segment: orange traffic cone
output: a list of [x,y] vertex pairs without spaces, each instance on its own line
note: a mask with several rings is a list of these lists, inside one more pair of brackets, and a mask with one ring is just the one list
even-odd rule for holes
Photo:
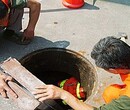
[[64,6],[68,7],[69,8],[79,8],[83,6],[85,2],[83,1],[85,0],[63,0],[62,2]]

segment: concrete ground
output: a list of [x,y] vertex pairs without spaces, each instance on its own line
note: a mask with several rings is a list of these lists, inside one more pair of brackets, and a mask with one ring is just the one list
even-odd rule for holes
[[[97,0],[94,6],[92,0],[85,0],[85,4],[82,8],[76,9],[69,9],[62,5],[62,1],[58,0],[43,0],[42,2],[41,0],[42,6],[40,17],[36,28],[36,34],[35,32],[36,37],[32,43],[26,46],[22,45],[18,45],[0,38],[0,61],[2,61],[8,58],[9,57],[14,57],[18,59],[19,59],[29,53],[36,50],[48,47],[60,47],[69,49],[73,50],[77,52],[82,52],[87,59],[92,62],[92,63],[95,67],[97,71],[98,77],[98,84],[97,89],[94,93],[94,94],[91,98],[87,103],[89,103],[97,107],[104,103],[104,102],[101,97],[102,92],[104,88],[108,85],[112,83],[121,83],[120,78],[116,75],[109,74],[105,71],[96,67],[93,60],[91,59],[90,54],[91,51],[94,45],[98,40],[107,36],[118,36],[118,34],[122,32],[128,34],[126,35],[130,36],[130,1],[128,0]],[[23,19],[23,28],[25,28],[28,22],[28,11],[26,8],[25,13]],[[127,43],[130,44],[130,40],[128,38]],[[11,110],[9,109],[11,108],[7,109],[7,107],[6,110]],[[11,109],[12,110],[18,110],[16,109]]]

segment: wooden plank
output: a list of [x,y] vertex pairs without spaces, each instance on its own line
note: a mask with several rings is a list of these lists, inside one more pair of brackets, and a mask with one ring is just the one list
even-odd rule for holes
[[[35,87],[43,85],[44,83],[31,73],[24,67],[14,58],[10,58],[1,63],[0,67],[2,68],[5,73],[10,75],[27,90],[28,90],[31,95],[34,96],[31,94],[35,89]],[[46,100],[47,103],[41,103],[39,102],[38,104],[38,100],[35,105],[36,108],[36,104],[38,108],[40,108],[40,110],[50,110],[48,109],[51,105],[55,110],[63,110],[63,108],[53,100]],[[34,109],[35,108],[31,109],[34,110]],[[16,92],[17,94],[17,89]],[[24,106],[23,104],[22,106]],[[30,106],[32,106],[31,104]],[[47,106],[48,105],[50,106]]]

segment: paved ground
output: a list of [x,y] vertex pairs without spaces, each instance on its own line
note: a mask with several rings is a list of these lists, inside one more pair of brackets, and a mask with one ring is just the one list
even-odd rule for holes
[[[25,55],[29,53],[38,49],[49,47],[61,47],[73,50],[77,52],[81,51],[84,52],[84,56],[90,60],[95,67],[93,60],[90,57],[90,53],[94,45],[98,40],[107,36],[117,36],[119,32],[123,32],[130,36],[130,1],[128,0],[97,0],[94,6],[93,5],[93,1],[91,0],[85,0],[85,4],[82,8],[78,9],[69,9],[65,7],[62,5],[62,1],[58,0],[43,0],[42,2],[41,0],[42,6],[41,13],[39,21],[37,25],[36,32],[36,37],[32,43],[26,46],[22,46],[6,41],[1,38],[0,43],[0,61],[2,61],[11,56],[16,58],[19,59]],[[115,77],[115,75],[109,74],[103,70],[97,68],[98,78],[98,88],[92,99],[88,102],[93,105],[98,106],[102,104],[103,102],[101,95],[102,92],[104,87],[111,83],[116,82],[120,83],[119,77]],[[26,27],[28,20],[28,10],[25,10],[25,14],[23,20],[24,27]],[[130,40],[127,40],[127,43],[130,44]]]

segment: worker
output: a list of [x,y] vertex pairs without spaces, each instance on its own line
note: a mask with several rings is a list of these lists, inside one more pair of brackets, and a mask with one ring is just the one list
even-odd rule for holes
[[[18,44],[22,44],[24,45],[28,44],[33,40],[35,33],[35,28],[39,17],[41,5],[39,1],[37,0],[0,0],[0,32],[3,32],[3,37],[8,40],[12,41]],[[24,8],[29,8],[29,19],[27,27],[24,29],[22,33],[21,34],[22,26],[22,19],[24,11]]]
[[81,101],[69,92],[58,87],[53,85],[45,85],[37,87],[36,86],[36,90],[32,93],[34,94],[36,99],[42,102],[45,100],[50,99],[61,99],[64,101],[71,107],[75,110],[130,110],[130,46],[128,45],[124,42],[114,37],[107,37],[102,39],[94,46],[94,47],[91,53],[91,57],[95,60],[95,64],[99,67],[111,73],[120,75],[122,80],[124,84],[123,85],[115,84],[111,85],[105,89],[104,94],[103,92],[103,97],[106,102],[106,104],[102,105],[98,108],[95,107],[89,104],[87,104]]
[[[110,85],[110,86],[106,88],[103,94],[103,97],[106,102],[107,103],[102,105],[98,108],[93,106],[89,104],[87,104],[81,101],[72,94],[69,92],[61,88],[51,84],[39,86],[40,87],[36,87],[36,89],[33,93],[36,99],[43,103],[44,100],[51,99],[61,99],[72,108],[75,110],[130,110],[130,46],[128,45],[124,42],[114,37],[108,37],[101,39],[94,47],[91,53],[91,57],[95,60],[95,64],[99,67],[111,73],[115,74],[119,74],[121,77],[121,79],[124,84],[121,85],[117,84]],[[6,92],[8,92],[13,96],[17,98],[17,96],[15,92],[10,88],[8,87],[6,83],[7,81],[11,81],[11,78],[8,76],[3,76],[1,72],[0,79],[0,92],[3,97],[7,97]]]
[[[59,81],[58,84],[59,87],[67,91],[77,98],[82,101],[85,101],[86,99],[86,95],[85,97],[86,93],[78,80],[74,77],[71,77],[62,81]],[[66,104],[63,100],[62,102],[66,105]]]

